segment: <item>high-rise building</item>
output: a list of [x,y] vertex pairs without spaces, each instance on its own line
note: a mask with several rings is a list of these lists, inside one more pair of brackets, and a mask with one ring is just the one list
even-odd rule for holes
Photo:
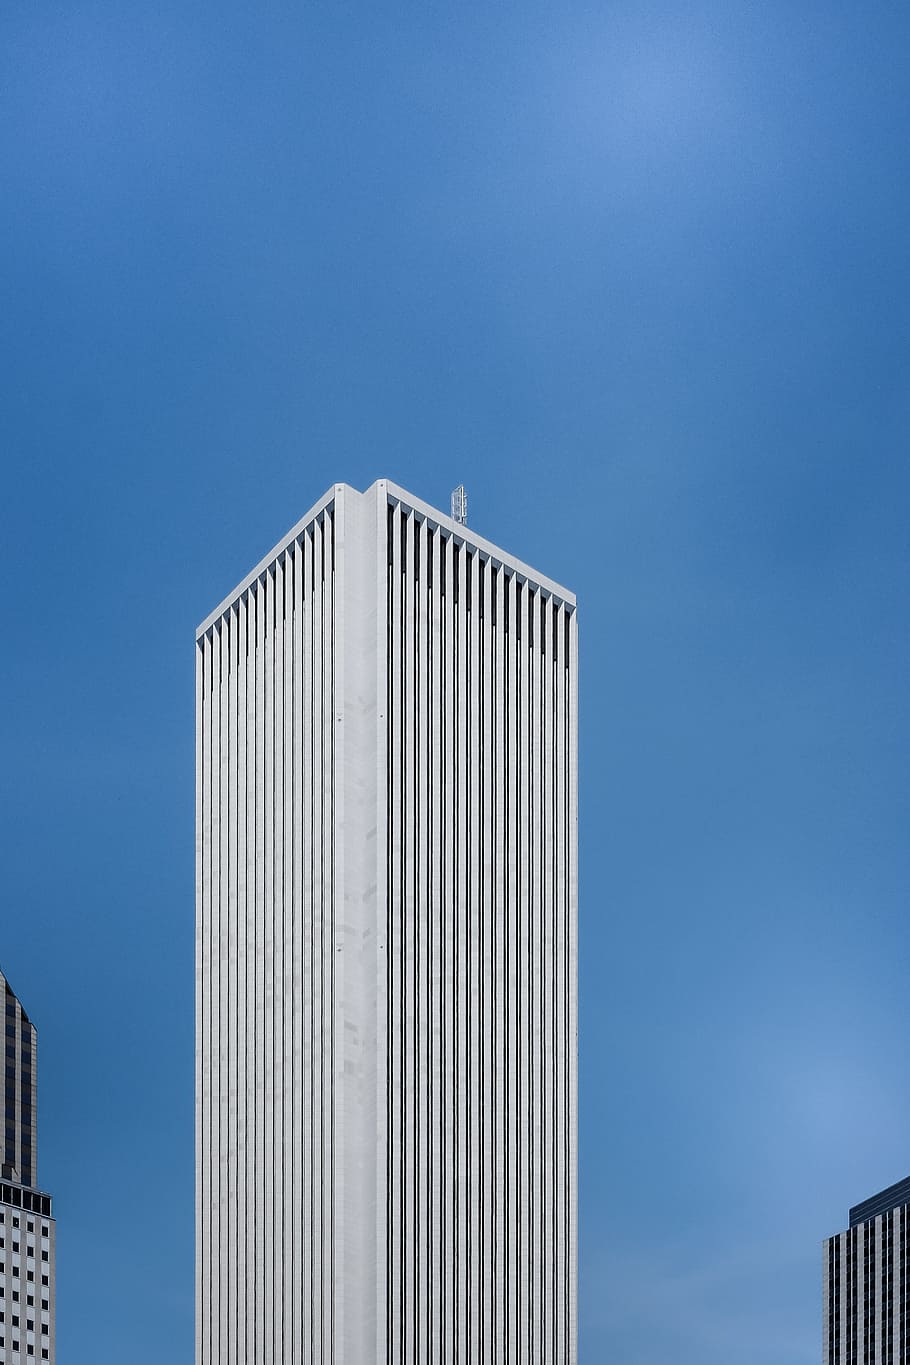
[[0,972],[0,993],[5,1003],[5,1074],[3,1143],[0,1164],[0,1365],[26,1365],[31,1361],[55,1362],[55,1227],[50,1196],[37,1188],[37,1032],[5,977]]
[[332,488],[199,627],[197,638],[197,1365],[447,1365],[575,1365],[576,1334],[576,621],[573,595],[386,480],[361,493],[341,484]]
[[910,1365],[910,1176],[849,1209],[849,1229],[826,1239],[823,1244],[823,1365]]

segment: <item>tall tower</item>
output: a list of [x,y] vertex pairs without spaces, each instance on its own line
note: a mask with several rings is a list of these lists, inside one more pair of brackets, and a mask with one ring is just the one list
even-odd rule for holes
[[494,1365],[575,1365],[576,1349],[576,622],[574,596],[386,480],[362,493],[334,486],[200,626],[197,636],[197,1365]]
[[823,1245],[823,1365],[863,1365],[864,1361],[881,1365],[910,1365],[910,1176],[849,1209],[849,1229],[826,1239]]
[[0,995],[5,1005],[5,1059],[4,1124],[0,1166],[0,1365],[26,1365],[30,1360],[55,1362],[55,1227],[50,1196],[37,1188],[37,1032],[5,977],[0,972]]

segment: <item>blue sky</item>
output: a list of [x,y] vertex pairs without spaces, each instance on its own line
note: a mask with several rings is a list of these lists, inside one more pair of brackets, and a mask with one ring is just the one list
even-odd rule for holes
[[0,671],[3,859],[0,962],[40,1029],[40,1179],[58,1198],[60,1359],[92,1365],[192,1361],[193,627],[330,483],[389,477],[438,504],[464,479],[474,528],[579,592],[581,617],[581,1365],[815,1365],[820,1341],[820,1239],[845,1224],[847,1206],[910,1172],[907,1054],[908,474],[910,297],[910,23],[903,5],[872,3],[435,4],[37,3],[9,3],[0,17],[0,291],[3,631]]

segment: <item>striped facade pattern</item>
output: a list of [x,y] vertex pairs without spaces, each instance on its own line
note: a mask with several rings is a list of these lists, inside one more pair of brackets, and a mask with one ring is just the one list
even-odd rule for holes
[[197,1141],[199,1306],[203,1361],[221,1364],[333,1360],[333,1289],[337,1190],[332,1136],[336,1087],[334,950],[335,864],[333,849],[335,759],[332,716],[334,676],[333,515],[328,507],[199,642],[197,688],[200,779],[197,791],[199,879],[197,1029],[199,1048]]
[[576,1279],[576,652],[574,599],[393,486],[382,481],[363,495],[338,485],[199,630],[197,645],[198,772],[197,995],[197,1365],[397,1362],[574,1362]]
[[910,1205],[892,1209],[826,1240],[823,1245],[823,1365],[910,1365]]

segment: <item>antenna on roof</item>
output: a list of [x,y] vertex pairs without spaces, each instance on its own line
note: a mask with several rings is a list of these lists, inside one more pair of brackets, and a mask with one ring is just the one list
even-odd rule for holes
[[451,498],[451,515],[453,520],[460,525],[467,525],[468,498],[463,484],[457,487],[452,491]]

